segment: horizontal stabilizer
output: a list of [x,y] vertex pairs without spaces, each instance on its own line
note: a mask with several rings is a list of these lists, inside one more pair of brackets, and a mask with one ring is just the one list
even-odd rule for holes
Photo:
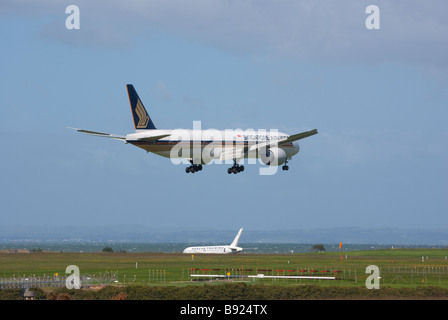
[[142,141],[155,141],[169,136],[172,134],[164,134],[162,135],[147,137],[140,138],[137,140]]
[[103,137],[120,140],[126,140],[126,138],[124,136],[106,133],[88,130],[81,129],[68,127],[67,128],[75,130],[81,133],[82,133],[95,136]]

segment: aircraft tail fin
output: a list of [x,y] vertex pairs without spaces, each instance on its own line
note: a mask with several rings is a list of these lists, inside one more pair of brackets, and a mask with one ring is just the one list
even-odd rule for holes
[[134,122],[135,129],[137,130],[141,129],[145,130],[150,129],[156,129],[156,128],[149,115],[132,84],[126,84],[131,108]]
[[237,247],[239,239],[243,230],[243,228],[241,228],[233,241],[230,245],[231,248],[233,248]]

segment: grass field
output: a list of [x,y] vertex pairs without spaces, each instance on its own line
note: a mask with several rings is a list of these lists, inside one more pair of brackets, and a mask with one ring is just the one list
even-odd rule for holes
[[366,267],[373,264],[379,268],[381,278],[379,283],[381,287],[404,287],[413,288],[421,286],[432,286],[448,288],[448,249],[389,249],[367,251],[347,252],[290,254],[286,255],[272,254],[203,255],[192,255],[169,253],[59,253],[54,252],[32,253],[0,253],[0,278],[17,277],[30,277],[47,276],[56,274],[65,276],[66,267],[70,265],[78,265],[81,275],[89,276],[91,285],[110,284],[155,286],[181,286],[202,284],[206,281],[192,281],[189,273],[204,274],[229,274],[233,276],[262,274],[269,275],[337,275],[340,280],[276,279],[266,279],[234,277],[231,281],[245,281],[249,283],[283,285],[312,284],[322,286],[360,286],[365,287],[367,278]]

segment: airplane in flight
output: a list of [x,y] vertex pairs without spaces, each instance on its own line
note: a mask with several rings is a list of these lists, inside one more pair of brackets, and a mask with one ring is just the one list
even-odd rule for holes
[[75,128],[71,128],[81,133],[120,140],[138,147],[155,154],[172,159],[173,164],[175,159],[187,159],[191,165],[184,170],[188,173],[194,173],[202,170],[202,165],[217,161],[224,161],[231,164],[233,159],[233,166],[226,171],[234,174],[244,171],[244,166],[238,163],[243,159],[261,158],[261,162],[269,166],[282,166],[283,170],[289,170],[288,161],[300,151],[298,140],[317,134],[317,129],[292,135],[285,134],[277,131],[231,130],[204,130],[198,129],[193,126],[193,130],[173,129],[157,129],[132,84],[127,84],[127,90],[134,122],[135,132],[125,136]]
[[189,247],[184,250],[183,253],[188,253],[193,254],[200,253],[223,254],[234,254],[242,251],[244,249],[242,248],[237,246],[238,244],[239,239],[243,230],[243,228],[241,228],[233,241],[230,245],[212,246],[205,246]]

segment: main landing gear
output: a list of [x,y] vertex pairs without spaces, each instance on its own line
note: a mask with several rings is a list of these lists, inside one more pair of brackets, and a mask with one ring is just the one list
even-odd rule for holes
[[185,169],[186,173],[194,173],[202,170],[202,166],[203,165],[199,164],[200,165],[194,164],[191,162],[193,164]]
[[282,170],[285,171],[289,170],[289,166],[287,164],[287,160],[286,160],[284,165],[282,166]]
[[234,159],[234,163],[232,167],[227,169],[228,174],[234,173],[234,174],[244,171],[244,167],[242,164],[241,166],[237,164],[236,159]]

